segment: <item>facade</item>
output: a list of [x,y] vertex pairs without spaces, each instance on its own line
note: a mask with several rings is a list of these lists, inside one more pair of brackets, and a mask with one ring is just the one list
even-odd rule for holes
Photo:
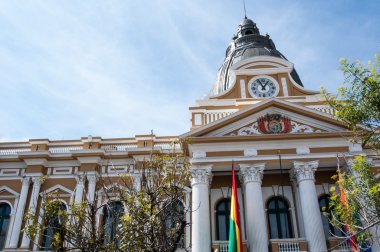
[[[191,184],[184,205],[193,209],[185,217],[191,225],[185,229],[184,247],[196,252],[228,251],[228,231],[231,184],[231,167],[233,163],[239,175],[238,192],[244,251],[293,251],[350,251],[346,244],[333,237],[329,233],[340,232],[329,225],[328,220],[321,213],[322,207],[327,205],[330,188],[335,182],[330,177],[335,174],[338,161],[343,166],[350,165],[350,159],[359,154],[370,156],[373,167],[379,171],[380,162],[375,153],[349,141],[352,134],[344,124],[333,117],[333,112],[324,102],[318,91],[305,89],[293,65],[278,51],[268,35],[262,36],[253,20],[245,18],[239,26],[236,34],[226,51],[225,61],[219,70],[211,93],[190,108],[191,120],[190,131],[180,136],[164,137],[149,135],[137,135],[131,138],[109,139],[88,136],[81,139],[60,141],[45,139],[32,139],[26,142],[0,142],[0,249],[8,251],[38,251],[44,247],[41,235],[37,235],[35,241],[31,241],[22,231],[24,225],[23,216],[28,211],[39,213],[43,193],[53,192],[59,196],[65,206],[83,200],[93,201],[100,192],[96,186],[98,175],[114,178],[130,171],[133,166],[149,154],[153,148],[158,154],[166,152],[173,147],[169,144],[174,140],[191,138],[191,142],[178,146],[188,158],[191,165]],[[104,212],[99,212],[99,219],[103,218]],[[40,176],[46,176],[43,183]],[[372,251],[380,251],[376,246]]]

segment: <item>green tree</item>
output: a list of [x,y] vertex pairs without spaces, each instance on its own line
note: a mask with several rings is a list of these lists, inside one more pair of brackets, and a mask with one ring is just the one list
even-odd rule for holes
[[[361,144],[375,156],[379,155],[380,98],[380,57],[376,54],[373,62],[369,61],[365,67],[359,60],[351,63],[345,58],[340,61],[340,68],[344,75],[344,85],[338,89],[338,96],[333,96],[329,94],[322,87],[322,93],[325,97],[328,105],[335,109],[335,117],[346,123],[349,128],[355,133],[352,141]],[[351,235],[355,235],[357,242],[363,246],[370,244],[375,241],[379,241],[378,231],[374,230],[379,227],[380,217],[380,189],[379,180],[374,177],[374,170],[368,162],[368,157],[359,156],[354,159],[353,165],[348,166],[345,171],[338,169],[338,175],[333,177],[346,197],[346,201],[342,201],[342,197],[335,188],[332,188],[331,207],[334,211],[332,222],[336,227],[347,229]]]

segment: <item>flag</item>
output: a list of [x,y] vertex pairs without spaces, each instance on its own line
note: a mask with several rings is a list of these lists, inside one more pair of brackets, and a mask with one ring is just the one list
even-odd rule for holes
[[237,195],[237,191],[235,177],[235,173],[233,165],[232,166],[232,189],[231,204],[229,232],[229,252],[243,252],[242,240],[239,213],[239,208]]
[[[348,241],[349,244],[354,252],[358,252],[359,251],[358,248],[356,241],[355,236],[350,236],[350,235],[347,224],[346,226],[345,224],[344,230],[344,234],[348,237],[350,237]],[[340,199],[342,203],[346,208],[348,211],[349,205],[348,207],[348,202],[341,182],[339,182],[340,198]],[[339,169],[338,171],[339,181],[341,181],[341,174]]]

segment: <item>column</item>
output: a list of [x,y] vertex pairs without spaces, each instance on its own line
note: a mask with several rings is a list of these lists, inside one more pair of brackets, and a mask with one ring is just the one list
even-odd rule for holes
[[327,251],[327,249],[319,206],[316,189],[314,181],[315,181],[314,174],[318,167],[319,163],[318,161],[303,162],[299,162],[295,161],[294,166],[291,172],[291,177],[295,178],[298,184],[300,196],[301,210],[303,219],[306,238],[308,242],[308,252],[314,252]]
[[86,177],[85,175],[79,175],[76,177],[77,183],[75,191],[74,203],[77,204],[78,204],[82,201],[83,197],[84,189],[84,185]]
[[268,241],[266,221],[261,185],[265,163],[259,164],[240,164],[240,180],[244,183],[245,201],[245,207],[247,235],[248,251],[250,252],[257,251],[264,252],[268,252]]
[[211,243],[210,220],[209,195],[209,186],[211,182],[212,176],[211,172],[212,168],[211,164],[206,166],[192,166],[190,170],[191,175],[192,195],[192,221],[191,225],[192,229],[192,251],[203,251],[207,252],[211,250]]
[[23,217],[27,198],[30,184],[30,177],[26,177],[22,179],[22,186],[20,196],[17,207],[12,231],[10,235],[10,239],[9,248],[17,248],[18,243],[21,231]]
[[97,180],[97,175],[95,174],[90,174],[92,175],[87,175],[88,183],[88,200],[91,205],[94,201],[95,197],[96,184]]
[[[35,214],[36,212],[38,201],[41,185],[43,182],[41,178],[39,177],[32,177],[33,186],[32,193],[30,200],[28,212],[32,214]],[[30,243],[30,239],[26,234],[25,232],[24,232],[21,248],[29,248]]]

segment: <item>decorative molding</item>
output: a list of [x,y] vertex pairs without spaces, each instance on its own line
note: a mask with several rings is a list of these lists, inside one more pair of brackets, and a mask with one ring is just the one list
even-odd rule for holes
[[84,186],[84,184],[86,180],[86,176],[84,175],[78,175],[74,178],[76,178],[77,184],[78,185]]
[[350,143],[349,146],[349,152],[352,153],[362,152],[363,151],[362,146],[360,143]]
[[258,154],[257,150],[252,148],[248,149],[244,149],[244,156],[246,157],[257,156]]
[[[55,185],[40,193],[40,197],[41,196],[52,193],[53,192],[57,190],[60,190],[66,193],[66,194],[71,196],[73,193],[73,191],[62,185],[58,184],[56,185]],[[60,196],[62,196],[61,194]]]
[[212,172],[211,174],[212,169],[212,165],[208,165],[206,166],[193,166],[190,168],[191,178],[191,182],[192,186],[199,183],[207,184],[207,185],[211,184],[212,176]]
[[87,175],[87,179],[89,184],[96,184],[96,183],[98,180],[98,176],[95,174],[90,174],[92,175]]
[[205,151],[197,150],[193,152],[193,158],[204,158],[206,157],[206,153]]
[[245,184],[252,182],[254,182],[261,183],[262,181],[263,176],[263,172],[265,168],[265,163],[262,163],[258,164],[239,164],[240,169],[239,176],[241,181]]
[[[226,134],[228,136],[239,136],[256,135],[260,135],[265,133],[260,132],[258,120],[246,126],[240,128],[230,133]],[[326,132],[325,130],[317,129],[303,123],[300,123],[293,120],[291,120],[290,123],[290,131],[287,133],[313,133]],[[276,133],[279,134],[287,134],[285,133]]]
[[302,155],[310,154],[310,148],[306,146],[298,146],[296,149],[296,153]]
[[37,187],[37,186],[39,187],[43,184],[44,180],[42,177],[32,177],[33,187]]
[[0,192],[2,191],[6,191],[14,196],[11,197],[15,198],[18,198],[20,194],[14,190],[6,186],[0,186]]
[[296,178],[298,184],[303,181],[306,180],[315,180],[314,174],[318,167],[319,163],[319,161],[315,161],[305,162],[294,161],[294,166],[292,170],[291,171],[291,177]]
[[292,131],[291,129],[290,133],[317,133],[322,132],[321,130],[312,128],[311,126],[304,124],[298,123],[294,121],[291,121],[291,125]]
[[253,123],[245,127],[243,127],[227,135],[232,136],[241,136],[252,135],[256,135],[261,134],[258,129],[258,123],[256,122]]

